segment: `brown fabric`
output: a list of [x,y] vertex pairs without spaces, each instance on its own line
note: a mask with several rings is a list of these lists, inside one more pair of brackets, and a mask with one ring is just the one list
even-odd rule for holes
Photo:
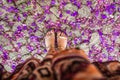
[[[6,79],[2,79],[3,75],[4,70],[5,71],[3,66],[4,65],[0,64],[0,80],[35,80],[35,78],[39,77],[40,79],[41,80],[75,80],[73,79],[77,80],[73,77],[78,73],[86,72],[86,70],[88,70],[90,64],[91,66],[91,64],[87,56],[84,52],[83,50],[76,48],[78,49],[65,49],[67,50],[57,52],[53,50],[53,51],[51,50],[48,54],[43,61],[39,61],[38,59],[35,59],[31,58],[34,60],[39,64],[37,67],[33,64],[35,63],[28,63],[31,59],[26,60],[25,62],[18,65],[13,73]],[[94,64],[100,71],[104,76],[104,78],[94,78],[89,80],[120,80],[120,67],[116,68],[111,71],[112,70],[108,69],[108,65],[113,62],[117,62],[120,63],[117,61],[109,61],[105,62],[95,62],[91,63]],[[28,64],[28,68],[26,68],[29,73],[30,70],[30,72],[29,76],[21,78],[22,79],[13,79],[14,75],[16,77],[18,77],[22,75],[18,75],[16,76],[17,72],[18,74],[22,69],[23,71],[24,65]],[[111,66],[114,68],[114,65]],[[92,72],[92,68],[90,68],[91,70]],[[86,75],[89,76],[91,75]],[[87,79],[82,79],[85,80]],[[79,76],[81,76],[80,74]]]
[[[108,66],[112,63],[116,62],[120,64],[118,61],[109,61],[105,62],[93,62],[93,63],[100,71],[105,77],[112,77],[118,75],[120,75],[120,66],[118,66],[118,68],[116,70],[112,71],[109,69],[108,70]],[[116,67],[116,65],[112,66],[115,67]]]

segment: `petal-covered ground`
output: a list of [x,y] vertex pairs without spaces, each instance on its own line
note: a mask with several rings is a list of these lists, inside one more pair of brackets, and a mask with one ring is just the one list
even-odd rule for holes
[[0,63],[2,63],[8,71],[13,71],[15,67],[15,66],[29,58],[33,56],[39,58],[39,59],[43,59],[47,52],[46,51],[44,42],[44,38],[45,34],[49,28],[53,28],[60,29],[64,30],[67,34],[69,39],[67,47],[69,48],[72,47],[79,47],[84,50],[89,57],[91,61],[103,61],[116,60],[120,60],[120,0],[0,0]]

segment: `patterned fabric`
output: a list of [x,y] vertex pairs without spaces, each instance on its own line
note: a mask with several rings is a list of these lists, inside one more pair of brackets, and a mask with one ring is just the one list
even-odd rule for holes
[[110,79],[112,80],[112,79],[116,80],[118,80],[113,78],[119,78],[120,80],[120,62],[116,61],[108,61],[106,62],[93,62],[93,63],[100,71],[105,77],[112,78]]
[[23,63],[18,65],[15,70],[7,79],[8,80],[28,80],[29,75],[35,70],[33,69],[36,69],[39,65],[39,63],[40,65],[39,60],[33,58],[31,59],[30,59]]
[[[98,70],[95,66],[91,64],[87,56],[83,50],[77,49],[68,49],[70,50],[66,50],[59,53],[53,58],[52,64],[52,68],[54,75],[53,73],[54,77],[54,80],[86,80],[101,79],[102,77],[101,73]],[[92,71],[93,69],[93,73]],[[92,74],[89,74],[90,73]]]
[[2,79],[3,73],[2,75],[3,71],[4,68],[2,64],[0,64],[0,80],[2,80]]
[[53,73],[51,68],[52,58],[53,55],[47,55],[45,59],[40,63],[39,67],[36,68],[32,73],[29,78],[31,80],[53,80]]
[[[18,65],[14,71],[10,76],[8,74],[4,68],[2,64],[0,64],[0,80],[120,80],[120,62],[116,61],[102,62],[103,63],[97,62],[95,62],[91,63],[88,58],[84,51],[76,48],[77,49],[67,49],[63,51],[57,52],[53,52],[48,54],[43,61],[39,61],[38,59],[32,58],[23,63]],[[6,78],[7,74],[9,77]]]

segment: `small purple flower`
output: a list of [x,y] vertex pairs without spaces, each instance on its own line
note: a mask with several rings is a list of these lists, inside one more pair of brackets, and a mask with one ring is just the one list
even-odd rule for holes
[[21,47],[22,45],[23,44],[19,42],[17,43],[18,47]]
[[102,31],[100,30],[98,30],[98,32],[100,36],[103,35]]
[[17,16],[17,20],[20,21],[21,21],[21,17],[19,16]]
[[3,29],[3,27],[4,26],[0,25],[0,29]]
[[5,51],[3,51],[3,55],[4,59],[8,59],[8,53]]
[[0,11],[0,15],[2,15],[4,13]]
[[59,17],[62,17],[64,15],[60,14]]
[[34,32],[32,28],[31,27],[28,31],[29,35],[30,34]]
[[9,12],[11,12],[15,10],[15,7],[11,6],[6,10]]
[[110,14],[114,13],[115,12],[115,8],[116,8],[115,4],[110,4],[110,5],[106,7],[106,11]]
[[87,5],[92,5],[92,1],[87,1]]
[[27,46],[28,50],[33,51],[34,49],[34,47],[30,45]]
[[51,5],[55,5],[56,1],[55,3],[55,0],[52,0],[51,3]]
[[15,69],[16,67],[16,65],[14,64],[12,64],[12,69]]
[[37,21],[40,22],[45,21],[43,20],[47,17],[43,16]]
[[23,30],[27,30],[27,26],[24,25],[23,28]]
[[34,22],[30,25],[32,26],[36,26],[38,25]]
[[69,14],[72,12],[70,10],[66,10],[66,13]]
[[77,16],[79,14],[77,13],[79,12],[75,11],[70,15],[73,16]]
[[47,51],[45,48],[44,50],[45,54]]
[[22,27],[20,26],[18,26],[17,29],[18,31],[22,31]]
[[113,56],[109,56],[108,59],[109,61],[113,60]]
[[80,23],[78,23],[80,22],[76,23],[76,25],[79,29],[80,27]]
[[64,2],[62,2],[62,5],[66,5],[66,3]]
[[28,16],[26,12],[25,11],[22,15],[24,16],[22,17],[27,17]]
[[120,12],[120,6],[118,9],[118,12]]
[[10,3],[14,0],[7,0],[8,3]]
[[104,14],[101,14],[101,18],[104,19],[108,17]]

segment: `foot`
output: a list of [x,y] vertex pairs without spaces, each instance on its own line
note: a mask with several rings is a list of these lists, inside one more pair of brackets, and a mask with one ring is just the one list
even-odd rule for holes
[[55,31],[53,30],[49,30],[51,31],[48,31],[45,37],[45,43],[47,51],[54,50],[55,48]]
[[57,38],[58,50],[61,50],[59,51],[64,50],[65,50],[67,45],[67,36],[64,32],[60,31],[58,31],[57,34]]

